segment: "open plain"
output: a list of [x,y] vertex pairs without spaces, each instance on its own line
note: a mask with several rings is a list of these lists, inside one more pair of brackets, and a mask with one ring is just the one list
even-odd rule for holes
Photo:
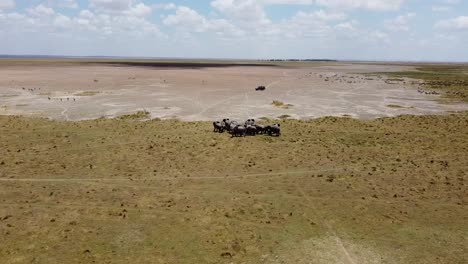
[[[0,263],[380,263],[466,263],[468,239],[468,117],[464,98],[466,69],[438,68],[421,77],[413,65],[346,63],[317,63],[242,65],[200,67],[192,64],[178,67],[97,63],[14,61],[0,64],[0,232]],[[253,117],[264,123],[281,122],[281,137],[258,136],[232,139],[227,133],[213,133],[212,123],[206,121],[227,117],[240,120]],[[450,84],[440,88],[423,84],[435,80]],[[443,93],[455,91],[459,98],[446,98]],[[265,84],[266,92],[256,92],[253,88]],[[143,110],[148,113],[131,114]]]
[[[360,118],[371,118],[409,114],[437,114],[468,109],[466,104],[449,103],[441,104],[437,101],[438,95],[418,93],[419,81],[405,78],[388,78],[383,75],[360,75],[359,73],[397,72],[414,68],[404,65],[320,62],[298,64],[243,64],[239,65],[233,64],[224,66],[216,64],[191,64],[175,63],[166,65],[146,63],[137,64],[121,63],[94,63],[26,61],[22,62],[0,62],[0,114],[15,114],[44,117],[60,120],[73,121],[117,116],[144,110],[148,111],[152,118],[170,119],[175,118],[187,121],[205,121],[229,117],[239,119],[288,116],[299,119],[307,119],[328,116],[350,116]],[[271,103],[276,100],[284,103],[290,107],[276,107]],[[265,85],[267,89],[263,92],[254,91],[258,85]]]

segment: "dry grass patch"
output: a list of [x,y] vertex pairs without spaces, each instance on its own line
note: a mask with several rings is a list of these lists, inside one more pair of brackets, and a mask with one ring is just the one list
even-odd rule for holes
[[291,104],[285,104],[284,102],[276,100],[275,99],[272,103],[273,106],[284,109],[288,109],[292,107],[294,106]]
[[21,262],[56,263],[285,263],[332,262],[377,263],[464,263],[468,256],[466,250],[468,199],[466,193],[468,158],[468,113],[445,116],[404,116],[371,120],[331,117],[305,121],[285,119],[280,121],[283,133],[281,137],[258,136],[234,139],[225,134],[213,133],[212,122],[182,122],[174,120],[137,122],[133,119],[106,119],[77,122],[61,122],[11,116],[0,116],[0,242],[0,259],[5,263]]
[[392,104],[388,104],[390,105],[386,105],[387,107],[392,108],[405,108],[405,107],[398,105]]
[[99,91],[81,91],[83,92],[76,93],[73,95],[78,96],[94,96],[100,93]]
[[144,111],[139,111],[135,113],[124,115],[120,116],[119,119],[136,120],[149,119],[150,117],[150,112],[143,110]]
[[[463,101],[468,102],[468,76],[466,73],[468,70],[468,65],[428,65],[424,66],[421,66],[412,71],[393,72],[383,73],[391,78],[389,80],[402,77],[415,79],[424,80],[422,87],[429,92],[436,90],[442,92],[445,97],[452,99],[457,99]],[[376,76],[376,73],[372,74]]]
[[399,108],[404,109],[402,108],[408,109],[413,108],[415,107],[409,106],[404,106],[393,104],[389,104],[385,106],[388,106],[386,107],[393,108]]

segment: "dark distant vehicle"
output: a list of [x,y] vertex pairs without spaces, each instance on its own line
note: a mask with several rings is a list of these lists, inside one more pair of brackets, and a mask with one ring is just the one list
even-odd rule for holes
[[266,90],[266,87],[264,86],[258,86],[258,87],[254,89],[257,91],[262,91]]

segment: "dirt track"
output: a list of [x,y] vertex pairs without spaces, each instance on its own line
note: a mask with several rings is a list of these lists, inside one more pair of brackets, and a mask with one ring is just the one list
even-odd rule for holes
[[[352,73],[385,72],[406,69],[408,66],[323,63],[317,63],[299,67],[254,67],[244,66],[209,68],[186,68],[134,67],[118,65],[25,65],[0,65],[0,114],[16,114],[48,117],[59,120],[74,120],[93,119],[101,117],[113,117],[145,109],[150,112],[152,118],[177,118],[187,121],[213,120],[228,117],[236,119],[258,118],[262,117],[277,118],[281,116],[305,119],[327,116],[340,116],[347,115],[360,118],[370,118],[408,114],[435,114],[453,111],[468,110],[468,104],[441,104],[437,102],[438,96],[432,95],[423,95],[417,92],[417,85],[408,80],[404,81],[389,81],[383,76],[368,77]],[[267,85],[267,91],[257,92],[253,89],[259,85]],[[275,100],[282,102],[289,107],[278,107],[271,104]]]

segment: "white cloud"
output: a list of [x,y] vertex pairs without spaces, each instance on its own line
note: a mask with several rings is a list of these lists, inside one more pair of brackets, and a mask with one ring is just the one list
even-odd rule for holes
[[169,26],[186,27],[197,27],[194,29],[198,32],[206,31],[209,26],[209,23],[207,19],[194,10],[185,6],[181,6],[176,9],[176,13],[168,16],[163,20],[164,24]]
[[[269,19],[258,1],[248,0],[216,0],[211,3],[213,7],[226,17],[226,19],[210,19],[200,14],[196,11],[186,6],[181,6],[177,8],[175,13],[164,17],[163,22],[165,26],[173,26],[185,32],[213,32],[224,38],[243,36],[252,39],[278,37],[285,36],[291,38],[297,38],[301,37],[314,38],[321,36],[325,36],[334,30],[334,23],[337,21],[342,21],[346,19],[346,15],[341,12],[330,12],[322,10],[311,12],[298,11],[292,18],[277,22],[274,22]],[[337,27],[340,31],[353,29],[354,22],[347,25],[343,24]]]
[[131,16],[135,16],[140,17],[150,15],[152,12],[152,8],[142,3],[137,4],[137,5],[130,7],[130,9],[126,11],[124,11],[124,13]]
[[436,21],[435,27],[439,29],[443,29],[460,30],[468,30],[468,16],[461,16],[454,18],[445,20],[441,20],[437,22]]
[[72,22],[72,20],[68,17],[64,15],[60,14],[59,14],[54,18],[53,25],[59,28],[68,28],[71,26]]
[[0,10],[11,9],[15,7],[15,1],[13,0],[1,0],[0,3]]
[[43,3],[50,7],[68,8],[73,9],[77,9],[79,6],[77,2],[77,0],[48,0]]
[[[308,12],[299,11],[292,18],[277,22],[271,21],[266,15],[262,7],[258,3],[258,1],[242,0],[217,0],[212,2],[213,7],[220,11],[228,19],[210,19],[200,14],[196,11],[186,6],[181,6],[177,8],[175,13],[164,17],[163,24],[167,26],[173,26],[187,34],[190,32],[213,32],[227,40],[230,37],[245,37],[251,39],[261,39],[285,36],[289,38],[297,38],[301,37],[314,38],[332,35],[335,28],[341,32],[346,31],[352,31],[357,22],[353,21],[346,24],[346,15],[341,12],[330,12],[323,10]],[[334,27],[335,21],[340,21],[341,25]]]
[[175,14],[168,15],[167,17],[163,19],[163,23],[167,26],[174,26],[181,30],[188,32],[203,32],[212,31],[217,33],[221,35],[243,35],[243,32],[224,19],[208,19],[194,10],[185,6],[177,7]]
[[58,7],[69,8],[75,9],[79,7],[77,2],[75,1],[77,0],[62,0],[58,5],[60,6]]
[[77,17],[73,18],[73,29],[95,32],[98,34],[110,35],[133,34],[137,34],[141,35],[150,34],[162,35],[156,25],[149,22],[143,18],[132,16],[113,15],[105,14],[95,14],[88,10],[82,10]]
[[446,4],[448,4],[453,5],[458,4],[462,1],[460,0],[440,0],[438,1]]
[[451,7],[449,6],[432,6],[432,11],[437,12],[446,12],[451,10]]
[[432,11],[435,12],[446,12],[452,10],[452,7],[460,3],[460,0],[438,0],[437,2],[438,4],[432,6]]
[[25,21],[27,19],[26,18],[23,14],[15,13],[8,13],[4,14],[0,13],[0,29],[1,29],[5,30],[17,25]]
[[[250,7],[274,5],[312,5],[316,4],[322,6],[337,9],[363,9],[383,11],[392,10],[398,10],[406,0],[215,0],[210,4],[214,7],[220,9],[224,9],[228,8],[232,10],[236,8],[241,9],[244,7]],[[448,1],[459,1],[457,0],[445,0]]]
[[72,36],[85,36],[91,34],[98,38],[102,38],[106,36],[147,36],[164,37],[157,26],[145,19],[145,15],[151,12],[150,8],[142,4],[136,4],[128,9],[117,12],[104,13],[99,11],[93,12],[89,10],[81,10],[76,16],[68,16],[59,13],[50,7],[46,7],[43,3],[26,10],[25,14],[11,13],[4,14],[0,13],[0,33],[26,36],[30,33],[36,33],[45,35],[49,33],[54,34],[60,34]]
[[[21,2],[21,9],[11,11],[7,9],[15,6],[15,0],[0,0],[0,49],[5,53],[53,53],[72,54],[64,51],[74,48],[75,54],[131,55],[136,54],[152,56],[265,57],[273,56],[296,57],[324,57],[366,59],[392,58],[444,56],[439,52],[442,44],[451,46],[447,50],[447,58],[466,59],[468,55],[462,43],[468,42],[468,15],[433,22],[432,12],[452,11],[461,10],[461,0],[411,0],[422,5],[417,10],[419,23],[412,23],[416,14],[407,11],[393,12],[379,17],[363,15],[358,10],[374,12],[408,10],[404,5],[410,0],[209,0],[210,5],[198,7],[191,1],[183,1],[186,6],[179,6],[171,2],[144,0],[33,0]],[[289,10],[278,16],[278,7],[270,14],[268,6],[284,5]],[[427,43],[423,50],[417,41],[422,39]],[[63,8],[76,8],[71,12],[62,12]],[[299,10],[291,15],[290,10]],[[393,32],[409,32],[403,34]]]
[[377,30],[370,32],[370,34],[368,36],[370,41],[378,41],[389,42],[389,37],[387,33]]
[[[335,27],[331,25],[333,23],[337,21],[342,21],[346,18],[346,14],[342,13],[327,12],[323,10],[311,12],[304,12],[300,11],[290,19],[282,22],[279,26],[280,34],[284,34],[292,38],[325,38],[330,37],[335,35],[333,31]],[[343,24],[347,22],[342,22],[343,26],[336,28],[342,30],[345,25]]]
[[90,19],[94,17],[94,15],[91,11],[87,10],[82,10],[81,12],[80,10],[79,17],[81,18]]
[[263,7],[261,2],[253,0],[216,0],[211,2],[211,6],[220,12],[228,18],[228,19],[235,20],[239,23],[245,26],[253,26],[266,25],[271,23],[266,14]]
[[260,2],[267,5],[310,5],[315,3],[315,0],[259,0],[259,2]]
[[90,5],[91,7],[103,10],[114,11],[122,11],[127,10],[131,7],[133,0],[89,0]]
[[153,11],[153,8],[147,5],[142,2],[137,2],[133,0],[90,0],[90,7],[95,10],[101,13],[105,13],[109,14],[129,16],[142,17],[150,15]]
[[379,11],[398,10],[406,0],[316,0],[316,3],[320,5],[332,8],[341,9],[365,9]]
[[159,9],[166,10],[173,10],[177,8],[177,6],[173,3],[167,3],[163,4],[153,4],[151,7],[155,10]]
[[354,20],[349,22],[340,23],[336,25],[335,24],[335,29],[348,31],[349,32],[355,31],[356,30],[356,26],[358,23],[358,22]]
[[28,13],[34,16],[39,16],[39,17],[43,16],[45,17],[49,17],[55,14],[55,11],[51,8],[45,6],[41,4],[37,6],[29,9],[28,8]]
[[409,13],[407,14],[398,16],[395,19],[387,20],[384,23],[386,29],[392,31],[409,31],[409,26],[408,24],[410,20],[411,19],[417,15],[414,13]]
[[324,10],[320,10],[308,14],[308,18],[318,20],[326,21],[341,20],[347,17],[346,16],[344,13],[339,13],[325,12]]

